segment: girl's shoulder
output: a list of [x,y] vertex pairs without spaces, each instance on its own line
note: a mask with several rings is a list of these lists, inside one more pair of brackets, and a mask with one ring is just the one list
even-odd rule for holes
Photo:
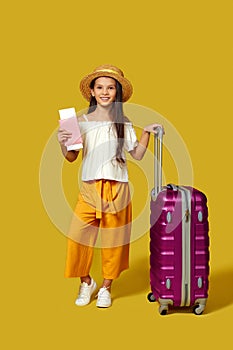
[[[96,119],[95,120],[95,115],[91,113],[89,115],[88,113],[88,117],[86,114],[84,114],[77,116],[78,122],[87,121],[95,121]],[[126,115],[125,117],[124,115],[123,120],[124,123],[132,125],[132,123],[128,117]]]
[[92,122],[92,121],[96,122],[101,121],[103,120],[99,120],[96,115],[95,113],[86,113],[88,114],[83,114],[83,115],[79,117],[81,118],[77,120],[82,121],[87,121]]
[[85,114],[84,114],[77,116],[78,122],[87,121],[87,118]]

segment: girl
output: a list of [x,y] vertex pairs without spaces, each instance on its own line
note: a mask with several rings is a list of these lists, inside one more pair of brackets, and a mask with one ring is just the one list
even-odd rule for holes
[[[111,65],[102,65],[83,78],[80,84],[80,89],[83,95],[90,103],[88,113],[78,118],[83,141],[82,183],[68,238],[66,267],[65,272],[65,277],[80,277],[81,281],[78,296],[75,302],[79,307],[89,303],[92,295],[97,287],[96,283],[90,275],[90,271],[93,254],[93,248],[96,242],[98,231],[101,231],[101,247],[103,282],[97,296],[97,307],[109,307],[111,303],[111,285],[113,280],[119,277],[120,273],[128,268],[130,235],[132,215],[131,202],[128,181],[128,176],[125,151],[129,152],[134,159],[141,160],[145,154],[149,141],[150,133],[154,133],[158,124],[149,125],[144,128],[139,143],[131,122],[124,116],[122,103],[128,100],[132,94],[132,85],[119,68]],[[58,139],[64,157],[70,162],[75,161],[80,151],[67,151],[65,143],[72,135],[61,127],[58,131]]]

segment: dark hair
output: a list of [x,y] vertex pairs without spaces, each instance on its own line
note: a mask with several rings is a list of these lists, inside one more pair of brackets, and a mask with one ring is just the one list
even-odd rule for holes
[[[124,117],[122,99],[122,86],[117,80],[113,78],[115,80],[116,84],[116,94],[115,101],[112,105],[112,108],[111,113],[116,131],[118,140],[118,143],[116,153],[116,159],[121,165],[125,164],[125,160],[122,157],[122,151],[124,143],[124,122],[126,118]],[[97,102],[94,96],[91,95],[90,103],[89,105],[88,114],[92,112],[96,109],[97,105]],[[90,83],[90,88],[93,89],[95,84],[96,79],[92,80],[91,85]]]

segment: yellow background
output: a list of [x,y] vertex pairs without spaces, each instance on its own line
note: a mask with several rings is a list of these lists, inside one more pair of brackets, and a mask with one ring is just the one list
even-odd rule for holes
[[[2,211],[1,220],[1,308],[3,349],[67,349],[83,347],[93,349],[163,347],[185,349],[189,346],[204,348],[214,346],[229,349],[232,343],[233,292],[232,169],[232,29],[232,1],[183,1],[144,1],[138,5],[135,1],[99,2],[91,0],[87,2],[69,1],[23,1],[5,3],[1,11],[1,87],[1,133],[2,137],[1,156]],[[57,109],[74,106],[79,110],[87,106],[78,89],[80,79],[95,67],[104,63],[111,63],[121,67],[134,86],[134,94],[130,101],[159,112],[176,127],[187,146],[192,162],[194,173],[194,185],[207,193],[210,216],[211,260],[210,294],[208,304],[204,314],[199,317],[189,313],[173,313],[164,318],[158,314],[157,305],[147,302],[146,297],[149,290],[149,237],[147,233],[131,245],[131,266],[113,286],[113,306],[106,310],[97,309],[94,302],[84,308],[77,308],[73,303],[79,283],[74,279],[64,279],[63,274],[66,249],[65,238],[49,219],[41,201],[39,182],[40,160],[47,141],[57,127]],[[76,165],[64,166],[65,191],[72,205],[76,197]],[[93,272],[99,284],[101,280],[99,255],[97,250]],[[137,198],[144,195],[142,183],[138,180],[137,195],[134,199],[135,211],[138,204]],[[131,181],[137,183],[136,175],[130,166]],[[173,172],[167,176],[172,182]]]

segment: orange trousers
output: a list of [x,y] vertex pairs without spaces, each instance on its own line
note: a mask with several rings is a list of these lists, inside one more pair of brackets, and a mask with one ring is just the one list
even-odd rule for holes
[[129,186],[127,182],[119,182],[111,180],[99,180],[93,181],[83,182],[79,195],[78,200],[71,223],[68,235],[67,254],[65,272],[65,277],[80,277],[89,275],[93,259],[94,247],[96,246],[101,248],[102,264],[102,273],[104,278],[109,279],[116,279],[122,271],[128,268],[129,264],[129,250],[132,214],[132,210]]

